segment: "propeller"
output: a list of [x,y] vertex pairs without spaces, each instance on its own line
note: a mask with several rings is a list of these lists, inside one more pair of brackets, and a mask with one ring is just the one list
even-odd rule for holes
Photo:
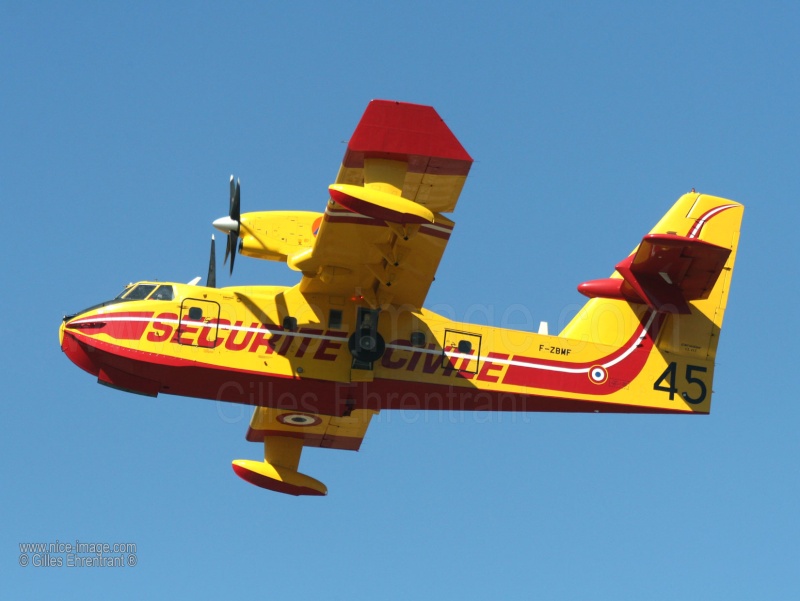
[[215,241],[214,235],[212,235],[211,240],[211,246],[209,264],[206,286],[208,287],[215,288],[216,286],[216,264]]
[[[208,272],[206,284],[206,287],[216,288],[216,264],[215,241],[213,234],[211,240],[211,247]],[[201,276],[197,276],[187,283],[192,286],[198,285],[201,280]]]
[[213,222],[214,227],[228,236],[225,255],[224,263],[226,263],[230,255],[230,273],[232,274],[238,242],[240,227],[240,183],[237,179],[235,182],[232,174],[230,180],[230,198],[229,215],[218,219]]

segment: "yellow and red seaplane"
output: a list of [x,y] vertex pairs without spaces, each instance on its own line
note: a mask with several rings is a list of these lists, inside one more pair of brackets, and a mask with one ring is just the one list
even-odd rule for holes
[[369,104],[350,140],[324,212],[286,211],[240,213],[240,184],[231,177],[229,214],[213,224],[227,235],[226,255],[232,273],[236,254],[282,262],[302,275],[295,286],[236,286],[217,288],[213,238],[207,285],[142,281],[128,286],[113,299],[62,319],[60,345],[70,359],[106,386],[143,395],[173,394],[255,406],[246,439],[264,444],[264,461],[235,460],[232,468],[242,478],[261,487],[294,495],[327,495],[326,485],[297,470],[303,446],[358,450],[373,415],[382,410],[402,409],[494,411],[707,414],[710,410],[715,357],[730,286],[743,211],[740,203],[692,191],[681,197],[608,278],[586,281],[577,288],[590,299],[558,335],[451,321],[422,307],[455,223],[444,215],[453,213],[473,161],[433,107],[376,99]]

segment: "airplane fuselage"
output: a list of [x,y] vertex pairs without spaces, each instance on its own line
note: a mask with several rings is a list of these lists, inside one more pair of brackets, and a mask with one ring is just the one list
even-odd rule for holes
[[[340,416],[354,409],[414,409],[447,410],[644,412],[707,412],[706,397],[695,403],[649,394],[630,385],[635,382],[655,382],[667,365],[664,361],[652,364],[650,349],[666,318],[642,307],[614,317],[615,345],[452,321],[429,311],[392,310],[369,313],[357,300],[304,295],[295,287],[247,287],[211,288],[181,284],[141,283],[137,286],[172,286],[172,300],[120,300],[65,319],[60,331],[61,346],[74,362],[111,387],[152,396],[163,393]],[[364,328],[364,314],[378,318],[374,332]],[[653,372],[652,378],[637,378],[646,369]],[[694,361],[708,373],[711,363]],[[363,333],[365,352],[355,341]]]

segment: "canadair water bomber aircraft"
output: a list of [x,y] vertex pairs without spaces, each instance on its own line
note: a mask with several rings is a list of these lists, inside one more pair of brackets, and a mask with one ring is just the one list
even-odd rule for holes
[[165,393],[255,406],[246,440],[264,444],[264,461],[233,460],[234,473],[252,484],[291,495],[326,495],[326,485],[297,470],[303,447],[358,450],[373,414],[392,409],[559,412],[708,414],[710,410],[715,357],[735,259],[743,208],[740,203],[693,192],[683,195],[627,257],[618,262],[611,277],[585,281],[577,289],[590,299],[558,335],[519,331],[452,321],[422,307],[455,223],[444,215],[453,213],[473,161],[432,107],[376,99],[369,104],[350,140],[324,212],[286,211],[240,213],[240,185],[231,178],[230,213],[213,224],[226,235],[231,274],[236,254],[285,263],[302,276],[295,286],[236,286],[216,288],[214,242],[206,285],[144,281],[129,285],[116,298],[62,319],[60,345],[70,359],[106,386],[153,397]]

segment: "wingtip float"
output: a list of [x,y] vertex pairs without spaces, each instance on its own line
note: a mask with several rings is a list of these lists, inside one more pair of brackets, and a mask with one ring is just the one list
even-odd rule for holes
[[241,185],[231,176],[228,215],[213,222],[226,236],[231,273],[236,254],[285,263],[302,275],[296,286],[217,286],[213,240],[207,285],[154,282],[131,283],[114,299],[64,318],[59,331],[61,347],[72,361],[107,386],[144,395],[173,394],[255,406],[246,440],[264,444],[264,461],[234,460],[234,472],[253,485],[292,495],[326,495],[324,484],[298,471],[303,447],[358,450],[374,414],[391,409],[705,414],[710,411],[714,361],[733,270],[743,209],[739,203],[694,192],[682,196],[609,278],[584,282],[578,289],[591,298],[556,337],[545,327],[531,333],[453,321],[422,308],[455,223],[444,215],[454,211],[473,160],[432,107],[380,100],[371,102],[352,136],[323,212],[287,211],[241,212]]

